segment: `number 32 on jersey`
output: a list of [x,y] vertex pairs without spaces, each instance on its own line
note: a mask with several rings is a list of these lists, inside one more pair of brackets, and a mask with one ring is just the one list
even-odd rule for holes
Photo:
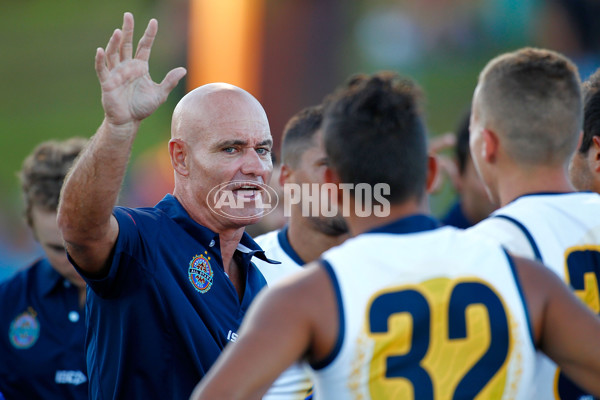
[[513,346],[510,313],[500,297],[491,286],[475,278],[471,280],[452,280],[445,278],[437,278],[420,284],[386,289],[373,296],[367,309],[366,328],[367,335],[374,344],[369,374],[369,387],[372,398],[445,399],[499,398],[505,390],[507,373],[507,360]]

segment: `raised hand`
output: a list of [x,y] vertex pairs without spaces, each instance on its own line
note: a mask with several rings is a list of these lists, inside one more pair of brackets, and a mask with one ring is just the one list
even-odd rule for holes
[[134,26],[133,15],[127,11],[124,15],[122,29],[116,29],[110,39],[105,50],[101,48],[96,49],[95,68],[102,88],[102,102],[107,122],[116,126],[139,122],[150,115],[165,101],[169,94],[186,72],[183,67],[175,68],[168,73],[160,84],[155,83],[149,75],[148,61],[150,56],[151,50],[159,25],[155,19],[150,20],[144,34],[140,40],[134,57],[132,57],[133,49],[132,43]]

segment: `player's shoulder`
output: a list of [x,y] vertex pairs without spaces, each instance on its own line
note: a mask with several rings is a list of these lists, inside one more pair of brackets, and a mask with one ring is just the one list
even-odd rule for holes
[[9,302],[4,300],[11,300],[26,293],[32,286],[36,281],[44,277],[38,277],[40,270],[43,266],[43,259],[39,259],[26,267],[19,270],[10,277],[0,283],[0,308],[2,304],[8,304]]
[[535,242],[528,229],[517,215],[510,213],[503,213],[503,207],[489,217],[481,221],[465,231],[465,235],[476,237],[484,237],[500,244],[512,253],[531,259],[535,258],[535,252],[534,248]]
[[278,239],[278,235],[280,231],[278,228],[278,230],[274,230],[260,235],[252,239],[261,247],[261,249],[265,251],[276,246],[279,246]]

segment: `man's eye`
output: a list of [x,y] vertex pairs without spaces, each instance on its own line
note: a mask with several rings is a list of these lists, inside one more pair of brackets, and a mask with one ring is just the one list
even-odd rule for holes
[[223,151],[227,153],[234,153],[236,149],[233,147],[226,147],[228,148],[224,148]]
[[259,155],[266,155],[271,152],[270,151],[270,150],[266,148],[259,148],[256,150]]

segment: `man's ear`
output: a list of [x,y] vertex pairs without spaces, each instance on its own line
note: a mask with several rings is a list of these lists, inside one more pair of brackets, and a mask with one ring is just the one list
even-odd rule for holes
[[427,193],[431,193],[432,189],[434,189],[434,185],[436,181],[438,173],[438,163],[437,158],[433,155],[428,155],[427,170],[426,187]]
[[179,139],[171,139],[169,142],[169,152],[172,165],[175,171],[179,174],[183,176],[189,175],[189,170],[186,164],[186,159],[187,155],[185,142]]
[[487,162],[492,163],[496,161],[498,155],[499,147],[499,142],[498,137],[493,131],[486,129],[482,130],[482,135],[483,145],[481,150],[482,152],[481,156],[483,160]]
[[293,173],[293,171],[291,167],[286,164],[282,164],[280,168],[279,176],[278,181],[281,187],[284,187],[286,183],[289,183],[290,177]]
[[589,150],[590,152],[594,152],[591,155],[590,159],[591,163],[591,168],[592,168],[594,172],[600,173],[600,136],[593,136],[592,140],[593,142]]
[[333,170],[329,167],[328,166],[325,170],[324,175],[324,179],[325,183],[329,183],[338,184],[340,183],[340,179],[338,173]]
[[324,174],[324,184],[333,184],[337,186],[337,190],[333,193],[336,193],[336,201],[338,205],[343,207],[344,205],[343,203],[345,198],[342,187],[341,183],[342,183],[340,178],[337,172],[333,170],[329,167],[326,167]]

